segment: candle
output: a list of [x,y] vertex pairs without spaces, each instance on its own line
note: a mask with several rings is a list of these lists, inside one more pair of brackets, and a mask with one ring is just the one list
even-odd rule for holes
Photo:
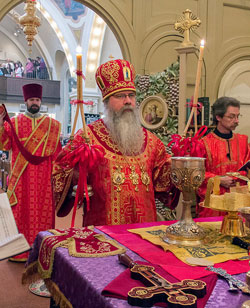
[[89,142],[89,138],[87,136],[87,131],[85,118],[84,114],[83,103],[83,89],[82,84],[83,80],[82,67],[82,50],[80,46],[78,46],[76,50],[77,68],[77,106],[76,113],[74,119],[73,127],[71,133],[70,139],[73,140],[73,138],[79,113],[79,109],[80,110],[83,126],[83,131],[85,139],[87,143]]
[[199,89],[201,74],[202,65],[203,61],[204,45],[204,40],[202,40],[200,46],[200,51],[199,56],[197,69],[196,80],[194,94],[193,103],[195,108],[194,112],[195,112],[194,118],[195,128],[195,132],[197,132],[197,103],[198,99]]
[[194,114],[195,132],[196,134],[197,130],[197,103],[198,99],[199,89],[201,74],[202,65],[203,61],[204,45],[204,40],[201,40],[199,57],[198,61],[196,77],[195,87],[193,99],[193,105],[188,121],[184,130],[184,136],[186,135],[187,131],[192,119],[192,118]]
[[80,46],[78,46],[76,50],[77,66],[77,100],[82,100],[82,75],[81,77],[82,69],[82,50]]
[[[77,98],[78,102],[82,100],[82,76],[80,76],[80,72],[82,72],[82,50],[80,46],[79,45],[76,49],[76,57],[77,63],[76,67],[77,75]],[[77,121],[79,113],[80,105],[81,104],[77,103],[76,111],[73,124],[73,127],[72,127],[70,139],[73,140],[73,138],[75,131]]]

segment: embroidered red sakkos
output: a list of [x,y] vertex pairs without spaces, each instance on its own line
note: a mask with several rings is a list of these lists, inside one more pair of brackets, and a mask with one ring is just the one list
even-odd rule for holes
[[38,165],[33,165],[27,162],[21,154],[13,138],[9,124],[5,122],[4,127],[0,133],[0,141],[3,145],[3,149],[11,152],[11,175],[8,182],[8,190],[7,192],[19,232],[24,234],[29,244],[32,244],[38,232],[54,227],[54,209],[52,199],[51,177],[52,169],[52,164],[61,149],[60,138],[60,122],[46,116],[42,116],[37,118],[32,118],[23,114],[21,114],[11,119],[19,139],[29,152],[38,156],[52,156]]
[[[205,146],[206,150],[206,157],[205,166],[206,168],[205,179],[198,191],[198,194],[201,200],[199,201],[204,201],[208,179],[217,175],[226,175],[227,172],[235,172],[244,164],[250,159],[250,149],[248,143],[248,136],[234,133],[231,139],[223,139],[212,132],[205,136],[202,140]],[[225,215],[225,212],[214,211],[210,209],[204,208],[198,206],[198,211],[199,217],[204,217]],[[220,194],[224,194],[225,192],[229,192],[229,190],[222,186],[220,186]],[[245,171],[240,173],[245,175]]]
[[[88,183],[92,186],[94,194],[90,199],[90,210],[84,212],[84,225],[113,225],[156,221],[155,193],[164,193],[167,201],[169,193],[173,187],[170,181],[170,155],[168,155],[162,142],[153,134],[144,129],[145,139],[145,147],[142,153],[136,156],[124,156],[112,141],[102,120],[98,120],[88,126],[88,134],[91,144],[96,144],[100,145],[104,148],[105,152],[104,158],[95,169],[88,177]],[[68,192],[72,186],[71,181],[73,177],[73,186],[78,183],[74,179],[72,170],[66,168],[60,164],[60,159],[57,159],[53,173],[53,184],[58,215],[62,216],[66,215],[69,211],[71,201]],[[84,142],[82,130],[78,130],[72,145]],[[60,154],[61,158],[70,151],[71,144],[69,143]],[[177,204],[173,202],[173,207]]]

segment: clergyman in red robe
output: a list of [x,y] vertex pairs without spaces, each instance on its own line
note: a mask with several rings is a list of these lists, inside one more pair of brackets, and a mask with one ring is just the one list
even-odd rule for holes
[[[200,201],[203,201],[206,193],[207,185],[209,178],[219,175],[220,177],[220,194],[224,194],[225,192],[229,192],[231,187],[236,185],[236,181],[240,181],[236,178],[226,174],[229,172],[237,172],[250,158],[250,149],[248,143],[248,136],[242,134],[234,133],[233,132],[239,124],[240,112],[240,102],[234,98],[230,97],[221,97],[212,105],[214,121],[216,124],[216,129],[205,136],[202,140],[206,150],[206,157],[205,166],[206,170],[205,175],[205,180],[198,190],[198,194],[200,198]],[[216,211],[208,208],[204,208],[198,205],[197,208],[197,213],[199,217],[218,216],[227,214],[226,212]],[[240,171],[241,175],[246,175],[246,171]],[[246,182],[243,181],[240,183],[246,185]]]
[[[117,59],[103,64],[97,69],[96,76],[97,83],[102,93],[105,110],[105,117],[88,125],[87,132],[91,145],[98,145],[104,149],[104,157],[88,176],[88,183],[92,186],[93,194],[90,198],[90,210],[84,209],[83,225],[115,225],[156,221],[156,212],[155,197],[160,199],[167,206],[174,208],[178,201],[178,193],[171,182],[170,175],[171,158],[166,152],[165,146],[154,134],[141,127],[136,103],[135,86],[134,82],[135,72],[133,67],[128,61]],[[53,170],[53,186],[58,216],[65,216],[73,206],[72,187],[78,184],[77,167],[73,170],[68,163],[64,161],[65,156],[85,142],[83,131],[81,128],[75,135],[73,142],[69,142],[59,155]]]
[[[55,210],[52,195],[52,187],[51,183],[52,165],[54,161],[61,149],[60,136],[61,126],[59,122],[46,115],[43,115],[39,112],[41,104],[42,94],[42,86],[38,84],[28,84],[23,86],[23,94],[27,110],[24,114],[20,114],[10,119],[14,132],[9,123],[4,122],[5,112],[0,113],[0,140],[3,150],[11,151],[11,173],[9,178],[7,194],[10,202],[19,232],[23,233],[30,245],[32,245],[37,233],[43,230],[54,228],[55,220]],[[31,161],[28,161],[22,154],[14,136],[15,133],[22,145],[31,156]],[[27,260],[28,252],[12,258],[16,261],[23,261]],[[38,164],[32,164],[32,155],[46,158]]]

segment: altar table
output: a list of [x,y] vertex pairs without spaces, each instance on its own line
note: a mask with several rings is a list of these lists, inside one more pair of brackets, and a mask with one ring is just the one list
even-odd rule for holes
[[[124,300],[102,296],[101,293],[105,286],[107,285],[126,269],[124,265],[121,265],[118,261],[118,255],[100,258],[79,258],[70,256],[67,249],[59,247],[55,251],[53,270],[51,280],[74,308],[125,308],[132,307]],[[206,308],[240,308],[243,302],[250,299],[250,296],[242,294],[242,291],[231,293],[228,291],[229,287],[226,281],[219,278],[213,291],[205,307]],[[34,245],[29,257],[28,264],[30,264],[37,259],[42,239],[52,233],[45,231],[39,233],[36,238]],[[126,253],[135,261],[145,261],[140,256],[128,248]],[[154,223],[143,224],[143,226],[150,226],[158,224],[169,224],[172,222],[156,222]],[[245,282],[245,272],[235,276]],[[142,227],[141,223],[128,226],[129,229],[133,228]],[[162,249],[149,243],[152,252],[155,249]],[[101,227],[97,227],[96,232],[102,232],[101,230],[105,230],[105,226]],[[138,238],[138,242],[142,239]]]

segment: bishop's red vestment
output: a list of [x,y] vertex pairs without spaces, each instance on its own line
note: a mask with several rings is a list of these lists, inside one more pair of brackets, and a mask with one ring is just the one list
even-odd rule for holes
[[[51,176],[52,172],[52,164],[61,149],[60,138],[60,131],[61,127],[59,122],[47,116],[43,115],[35,118],[30,117],[26,114],[20,114],[16,117],[10,118],[19,139],[26,149],[32,154],[38,156],[48,156],[50,157],[37,165],[31,164],[24,158],[16,144],[9,124],[5,122],[3,127],[0,132],[0,141],[4,150],[11,151],[11,174],[9,178],[7,194],[10,202],[19,232],[24,234],[29,244],[32,244],[38,232],[48,229],[54,228],[55,220],[55,211],[52,196]],[[25,259],[27,254],[17,255],[17,259]]]
[[[144,129],[145,141],[144,149],[141,154],[134,156],[124,156],[113,142],[102,120],[99,120],[92,123],[88,126],[88,135],[90,139],[90,144],[101,145],[105,151],[104,159],[96,167],[95,172],[88,175],[88,182],[93,188],[94,195],[90,197],[90,210],[84,212],[84,225],[111,225],[150,222],[156,220],[155,194],[160,196],[162,201],[168,203],[171,196],[169,191],[174,190],[173,186],[170,182],[170,155],[168,155],[162,142],[153,134]],[[53,186],[58,216],[65,216],[69,212],[73,205],[73,200],[70,200],[70,187],[77,184],[77,180],[74,181],[73,170],[65,167],[60,161],[70,150],[71,147],[84,142],[83,131],[79,130],[74,138],[73,144],[68,143],[59,156],[54,166],[53,177]],[[176,206],[178,199],[177,193],[175,190],[175,200],[171,203],[172,207]]]
[[[206,191],[209,178],[214,177],[217,175],[226,175],[227,172],[236,172],[244,164],[250,159],[250,149],[248,143],[248,137],[245,135],[234,133],[232,134],[232,138],[228,139],[225,139],[218,136],[213,132],[201,139],[204,144],[206,151],[206,157],[205,166],[206,170],[205,175],[205,179],[203,183],[198,190],[198,194],[202,202],[205,198]],[[199,217],[204,217],[225,215],[225,212],[214,211],[214,210],[198,206],[197,210]],[[230,190],[220,185],[220,194],[224,194],[226,192]],[[240,173],[245,175],[245,171]]]

